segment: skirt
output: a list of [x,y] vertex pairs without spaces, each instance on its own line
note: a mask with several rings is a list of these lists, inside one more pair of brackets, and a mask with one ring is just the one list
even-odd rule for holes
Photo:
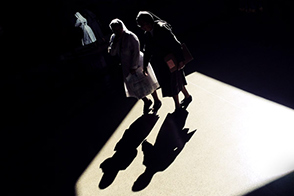
[[162,96],[165,97],[172,97],[176,95],[182,90],[185,85],[187,85],[187,82],[185,78],[185,74],[183,70],[177,70],[172,73],[170,71],[167,64],[166,63],[163,59],[164,58],[154,58],[152,64],[154,64],[153,68],[157,78],[162,91]]

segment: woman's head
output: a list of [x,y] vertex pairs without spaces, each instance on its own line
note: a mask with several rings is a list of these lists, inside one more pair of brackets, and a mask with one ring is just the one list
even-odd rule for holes
[[117,19],[114,19],[110,22],[109,26],[112,31],[115,35],[121,35],[126,29],[124,24],[121,20],[116,18]]
[[149,12],[145,11],[140,11],[138,14],[136,19],[137,23],[138,26],[145,31],[151,31],[153,29],[154,19],[153,17]]

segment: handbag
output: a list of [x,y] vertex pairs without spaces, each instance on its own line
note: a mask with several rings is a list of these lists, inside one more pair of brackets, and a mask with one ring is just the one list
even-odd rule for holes
[[[178,69],[178,63],[174,55],[174,54],[171,53],[167,55],[164,58],[164,60],[168,66],[171,73],[172,73]],[[182,44],[181,45],[181,46],[184,58],[184,65],[185,65],[194,59],[190,52],[185,43],[184,43]]]

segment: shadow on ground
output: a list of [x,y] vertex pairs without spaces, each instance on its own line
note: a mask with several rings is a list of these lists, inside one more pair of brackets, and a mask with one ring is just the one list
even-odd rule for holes
[[174,161],[183,149],[185,145],[190,139],[194,134],[196,130],[190,132],[188,128],[184,128],[188,113],[185,109],[181,110],[167,115],[160,129],[155,142],[153,145],[146,140],[142,143],[142,150],[144,154],[144,158],[143,163],[146,167],[145,171],[142,173],[134,183],[132,190],[135,192],[140,191],[147,187],[151,181],[153,177],[157,172],[161,172],[167,169]]
[[123,136],[116,145],[114,150],[115,152],[113,156],[107,159],[102,163],[101,163],[100,167],[104,173],[99,184],[99,189],[105,189],[114,181],[116,176],[120,170],[125,170],[132,162],[135,158],[137,154],[137,148],[143,141],[148,135],[151,131],[159,118],[159,116],[155,114],[145,114],[140,117],[130,125],[130,127],[124,132]]
[[[14,99],[6,100],[6,104],[2,111],[5,115],[2,125],[2,139],[6,141],[1,146],[3,176],[7,185],[8,195],[18,195],[25,192],[36,193],[36,195],[75,195],[74,189],[76,181],[88,165],[107,141],[137,101],[131,98],[126,99],[121,79],[121,72],[115,68],[111,74],[107,74],[102,77],[95,77],[85,71],[73,72],[73,78],[62,78],[70,80],[67,85],[63,83],[63,87],[55,87],[51,92],[45,85],[51,85],[58,79],[53,71],[30,73],[31,72],[23,73],[21,77],[26,77],[31,78],[32,83],[21,78],[13,78],[15,83],[21,87],[23,91],[13,91],[10,88],[8,96]],[[37,77],[50,78],[50,80],[40,84],[40,92],[36,94],[30,93],[30,87],[36,87],[38,84],[32,82],[41,80],[33,77]],[[87,66],[87,64],[70,62],[59,66]],[[42,88],[46,88],[46,91],[42,92]],[[71,73],[60,74],[64,76]],[[25,81],[21,85],[20,81]]]

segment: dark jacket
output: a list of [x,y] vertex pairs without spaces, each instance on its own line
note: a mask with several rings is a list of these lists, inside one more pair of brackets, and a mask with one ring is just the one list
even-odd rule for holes
[[161,88],[163,97],[176,95],[182,90],[183,86],[187,84],[185,79],[184,70],[177,70],[171,73],[164,59],[165,56],[171,53],[174,55],[178,63],[184,60],[184,59],[181,47],[181,43],[179,42],[166,23],[159,22],[158,20],[154,25],[153,31],[145,33],[144,61],[144,66],[145,68],[152,59],[151,63]]
[[163,23],[159,21],[155,21],[154,25],[153,32],[146,32],[145,35],[144,59],[144,65],[148,65],[148,63],[150,60],[152,56],[157,59],[163,59],[167,55],[171,53],[173,53],[178,62],[180,62],[184,60],[183,54],[181,48],[181,43],[179,42],[166,23]]

